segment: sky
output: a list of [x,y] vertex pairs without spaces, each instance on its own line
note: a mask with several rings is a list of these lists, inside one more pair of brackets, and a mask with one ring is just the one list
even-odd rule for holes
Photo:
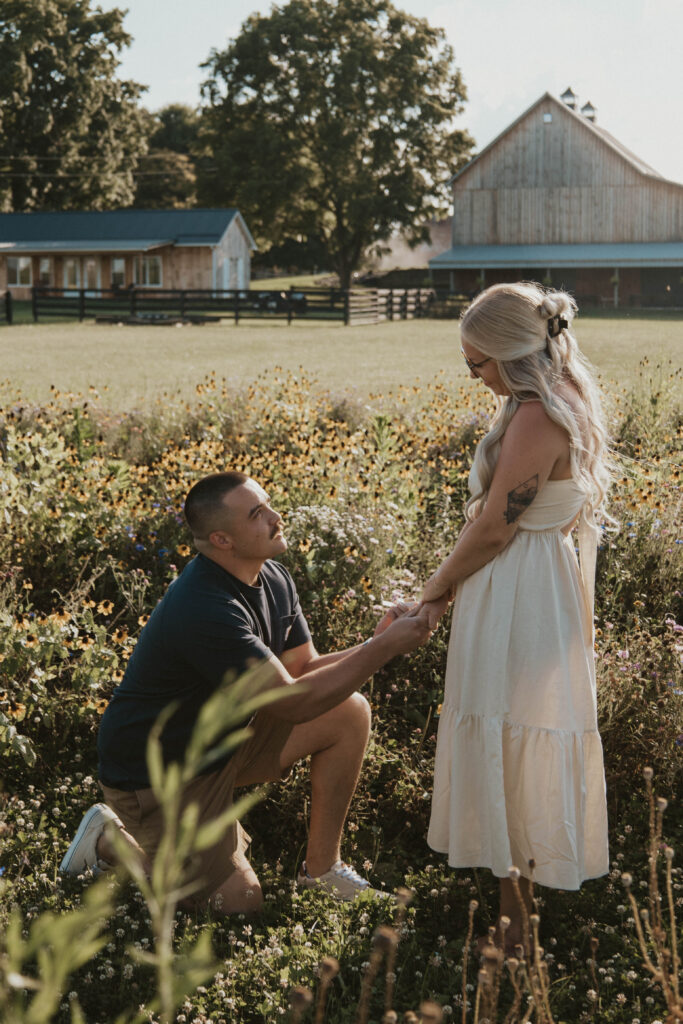
[[[598,123],[666,178],[683,184],[683,0],[414,0],[393,0],[396,6],[444,29],[467,88],[468,100],[458,124],[473,136],[480,151],[546,91],[558,97],[570,86],[579,97],[579,107],[589,100],[597,110]],[[128,7],[123,27],[134,38],[131,47],[123,53],[120,74],[150,87],[142,100],[151,111],[177,101],[196,106],[205,72],[198,68],[213,48],[222,50],[252,12],[269,13],[269,0],[119,0],[98,0],[101,8]]]

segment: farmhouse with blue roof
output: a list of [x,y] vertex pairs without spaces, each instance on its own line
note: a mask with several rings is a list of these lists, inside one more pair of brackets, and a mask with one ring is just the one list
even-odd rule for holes
[[251,254],[257,247],[238,209],[223,209],[82,211],[14,213],[0,214],[0,292],[8,288],[16,299],[29,298],[34,284],[70,290],[124,289],[132,286],[165,289],[245,289],[250,286]]

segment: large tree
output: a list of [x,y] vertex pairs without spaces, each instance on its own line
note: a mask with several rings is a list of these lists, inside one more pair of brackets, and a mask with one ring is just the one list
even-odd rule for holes
[[444,211],[449,202],[445,182],[466,158],[473,140],[453,124],[467,94],[442,30],[397,9],[389,0],[293,0],[265,16],[253,14],[223,52],[213,51],[205,65],[210,75],[204,85],[203,137],[207,153],[200,165],[200,202],[238,205],[261,246],[277,245],[287,238],[322,238],[343,286],[347,288],[364,255],[380,246],[399,228],[414,243],[428,238],[427,219]]
[[196,204],[196,172],[195,163],[199,126],[199,113],[190,106],[176,103],[168,105],[153,113],[148,114],[148,153],[142,157],[136,171],[136,191],[132,204],[138,208],[189,208]]
[[147,150],[143,114],[137,103],[142,86],[117,78],[120,51],[131,42],[122,25],[125,12],[117,9],[106,11],[91,7],[91,0],[1,0],[0,13],[0,208],[7,210],[109,208],[129,204],[134,194],[134,172],[138,158]]

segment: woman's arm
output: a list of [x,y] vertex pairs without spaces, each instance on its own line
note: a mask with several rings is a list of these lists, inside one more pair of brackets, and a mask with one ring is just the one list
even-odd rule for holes
[[556,462],[567,455],[569,442],[567,433],[550,419],[539,401],[520,404],[505,433],[485,506],[481,514],[462,531],[453,550],[427,582],[422,597],[423,602],[433,601],[447,592],[453,593],[457,584],[493,559],[513,538],[518,528],[518,519],[530,505],[550,475]]

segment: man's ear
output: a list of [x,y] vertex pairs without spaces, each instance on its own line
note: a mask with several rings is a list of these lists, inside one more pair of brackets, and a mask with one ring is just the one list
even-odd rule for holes
[[208,539],[211,545],[222,551],[230,551],[234,546],[231,536],[223,530],[216,530],[209,534]]

